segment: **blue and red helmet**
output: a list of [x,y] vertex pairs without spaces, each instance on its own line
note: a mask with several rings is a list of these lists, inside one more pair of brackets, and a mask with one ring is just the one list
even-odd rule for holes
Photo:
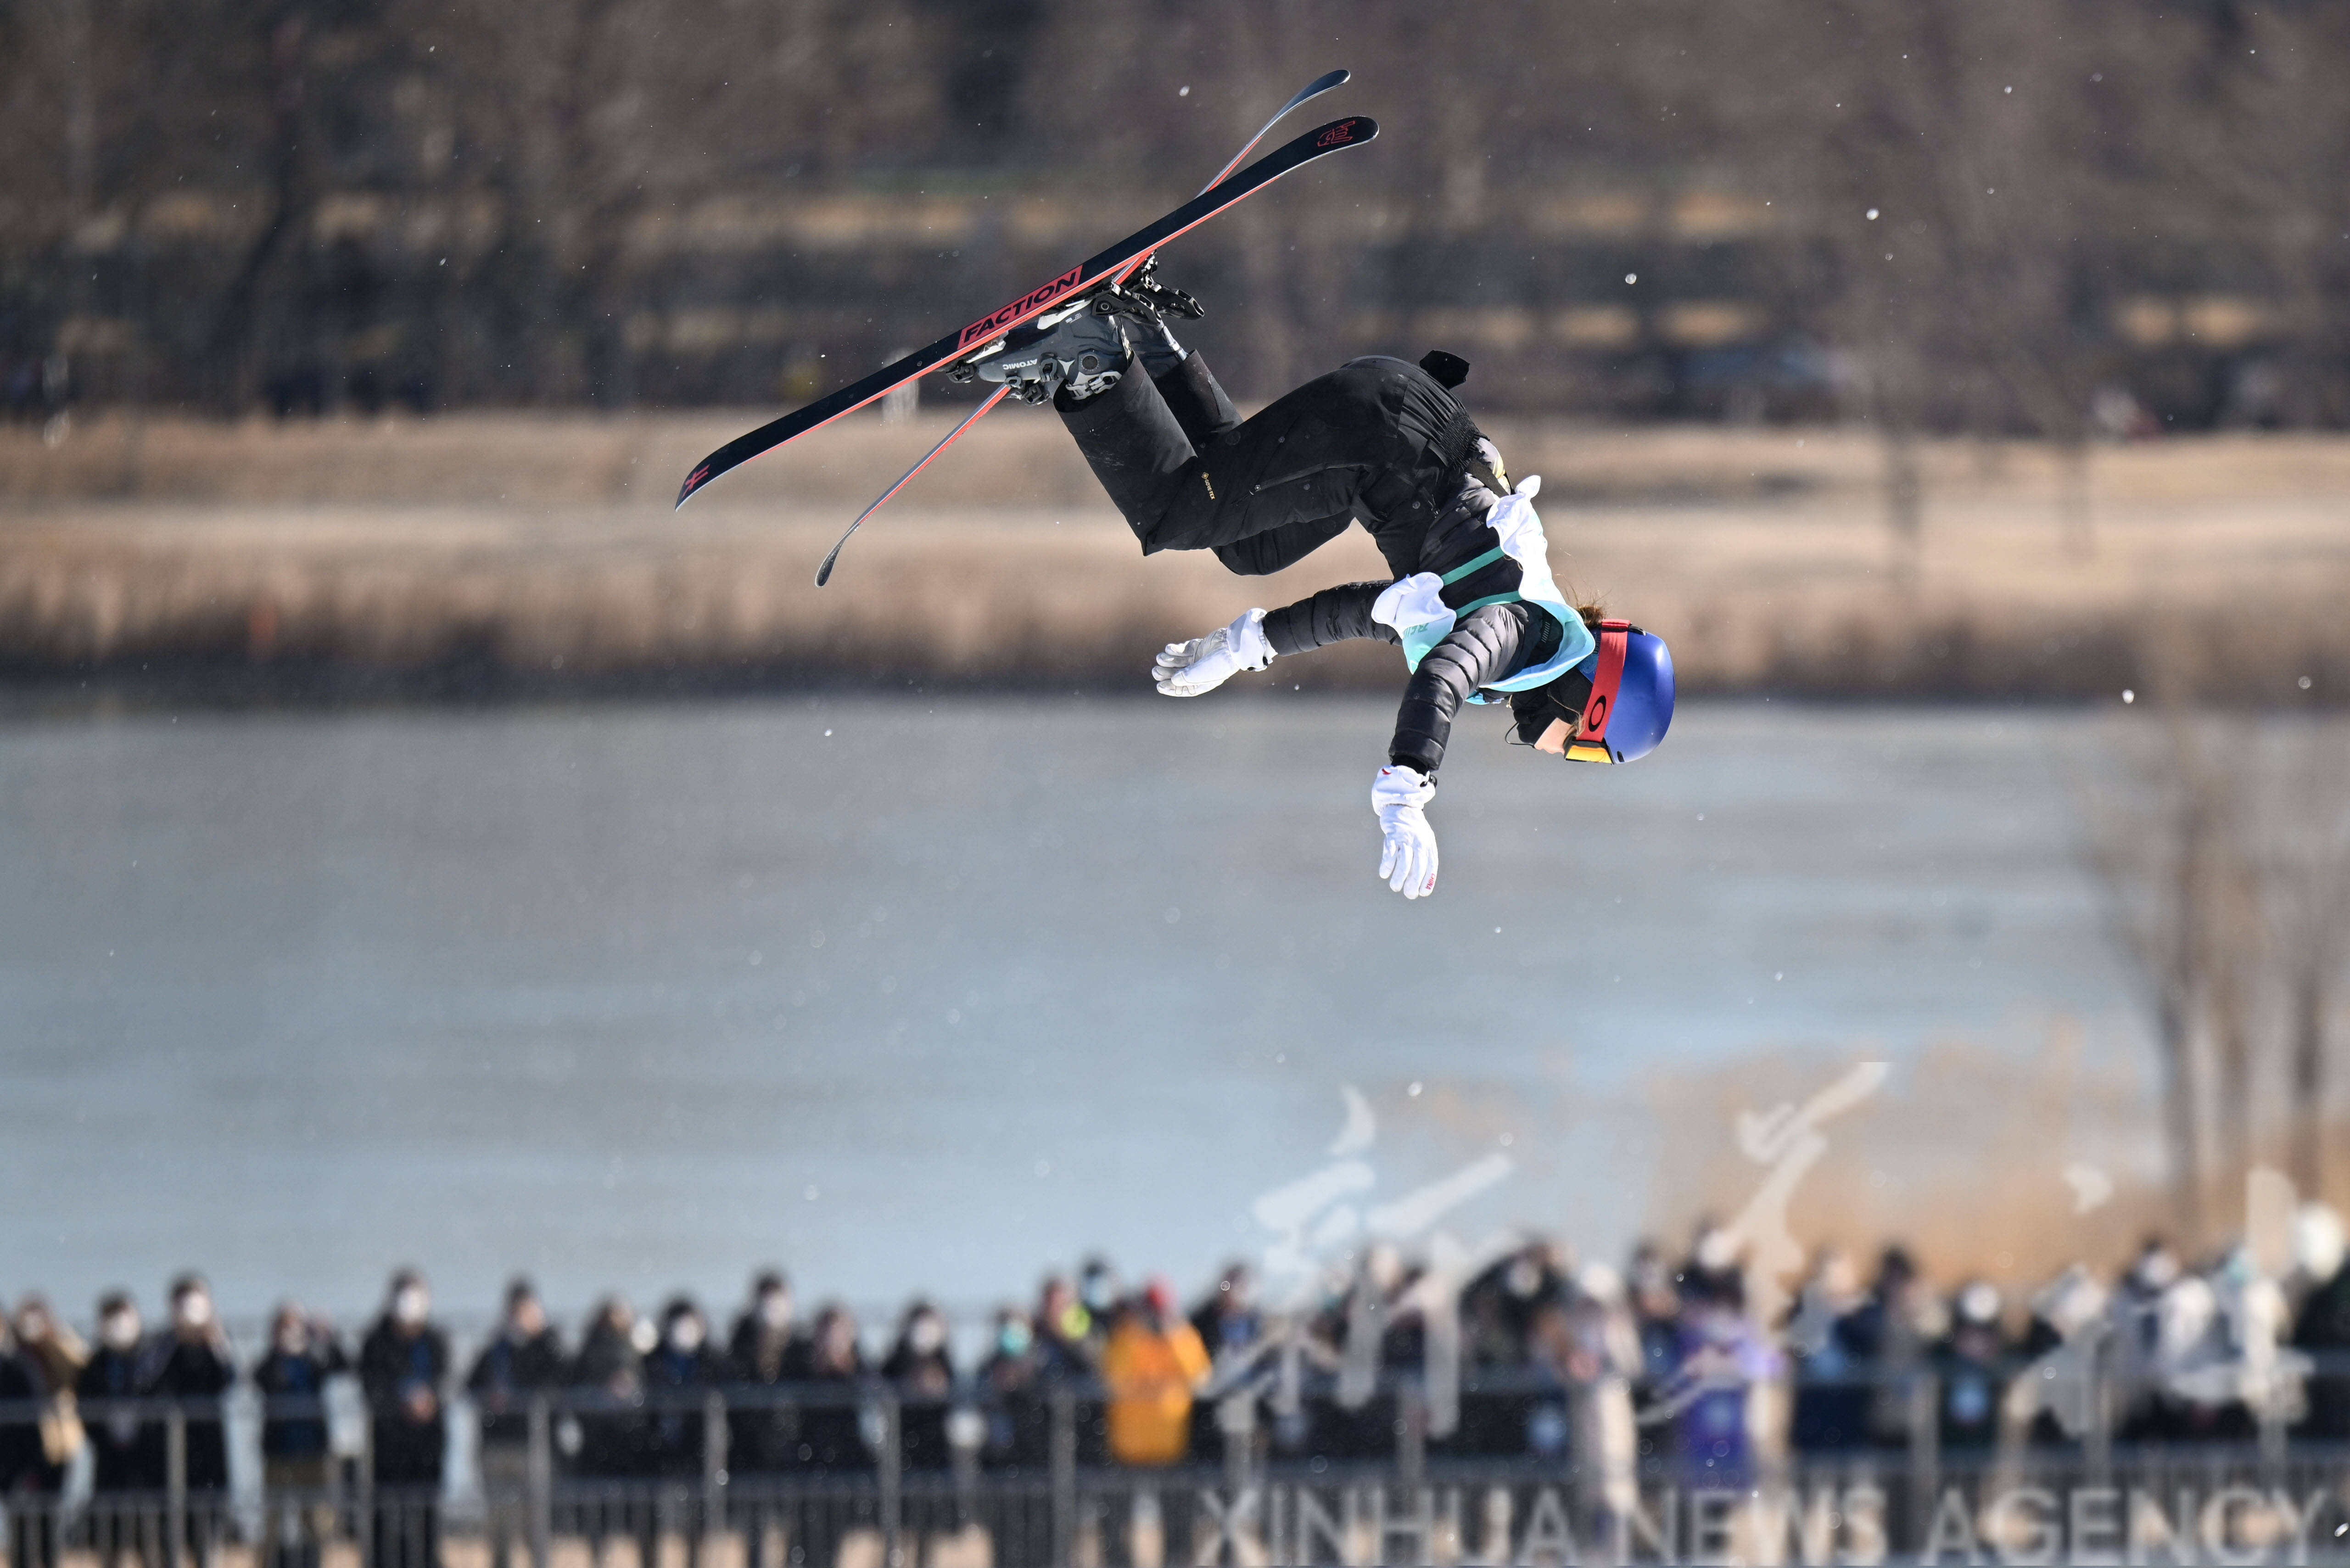
[[1549,685],[1513,698],[1513,709],[1520,738],[1538,750],[1573,761],[1615,763],[1635,761],[1654,750],[1669,730],[1675,701],[1675,677],[1669,649],[1662,639],[1622,620],[1603,620],[1597,624],[1598,646],[1589,658]]

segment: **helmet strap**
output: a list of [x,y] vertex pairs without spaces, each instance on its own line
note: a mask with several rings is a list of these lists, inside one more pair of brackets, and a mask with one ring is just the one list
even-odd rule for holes
[[1597,665],[1592,679],[1592,690],[1572,737],[1571,744],[1604,747],[1606,737],[1622,680],[1631,628],[1629,621],[1610,619],[1599,622]]

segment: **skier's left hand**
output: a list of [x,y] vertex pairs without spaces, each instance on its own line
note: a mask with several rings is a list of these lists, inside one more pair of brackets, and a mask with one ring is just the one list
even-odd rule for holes
[[1395,764],[1380,769],[1373,784],[1372,802],[1383,832],[1383,850],[1378,875],[1409,899],[1431,895],[1436,883],[1439,863],[1437,842],[1423,808],[1435,794],[1435,782],[1408,765]]
[[1186,642],[1170,644],[1155,659],[1153,673],[1155,686],[1161,694],[1182,697],[1202,694],[1221,685],[1235,672],[1263,670],[1274,654],[1261,627],[1265,612],[1261,608],[1250,608],[1228,627]]

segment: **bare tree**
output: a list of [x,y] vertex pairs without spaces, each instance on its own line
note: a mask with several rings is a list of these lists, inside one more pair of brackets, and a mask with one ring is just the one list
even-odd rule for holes
[[2312,721],[2296,723],[2278,740],[2273,780],[2263,805],[2269,829],[2262,864],[2274,969],[2285,1002],[2289,1159],[2293,1179],[2303,1192],[2324,1193],[2326,1127],[2330,1106],[2333,1011],[2343,970],[2350,959],[2350,740],[2335,726]]
[[2190,1244],[2204,1233],[2204,1191],[2209,1175],[2199,1102],[2207,1075],[2199,1048],[2199,1022],[2210,997],[2215,939],[2212,891],[2221,874],[2228,825],[2235,811],[2228,774],[2217,765],[2217,740],[2172,709],[2103,756],[2082,795],[2082,857],[2102,896],[2108,938],[2153,1026],[2174,1220]]

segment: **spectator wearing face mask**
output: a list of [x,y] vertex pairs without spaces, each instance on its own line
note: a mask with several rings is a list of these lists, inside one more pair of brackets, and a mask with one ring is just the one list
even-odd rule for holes
[[704,1415],[702,1408],[706,1391],[720,1386],[724,1371],[723,1359],[709,1343],[706,1319],[689,1296],[673,1296],[662,1308],[659,1342],[645,1359],[651,1469],[655,1474],[675,1478],[700,1478],[705,1466]]
[[1979,1451],[1994,1448],[2000,1434],[2000,1416],[2012,1346],[2002,1322],[2002,1300],[1997,1287],[1980,1278],[1962,1286],[1953,1299],[1952,1323],[1948,1334],[1932,1350],[1939,1397],[1938,1418],[1940,1446],[1947,1451]]
[[2117,1428],[2126,1428],[2148,1417],[2160,1391],[2160,1314],[2162,1299],[2183,1274],[2179,1260],[2159,1235],[2148,1235],[2112,1290],[2106,1308],[2110,1333],[2108,1362]]
[[1087,1257],[1080,1266],[1076,1287],[1077,1298],[1087,1313],[1087,1359],[1097,1368],[1118,1314],[1126,1303],[1126,1293],[1116,1269],[1107,1258],[1097,1253]]
[[327,1377],[348,1369],[348,1362],[328,1324],[308,1319],[296,1303],[282,1303],[272,1316],[269,1348],[250,1373],[264,1407],[262,1439],[265,1523],[263,1547],[265,1568],[317,1568],[321,1549],[333,1529],[332,1474],[328,1427],[322,1404]]
[[51,1568],[58,1554],[57,1501],[68,1466],[86,1440],[73,1399],[75,1385],[88,1353],[77,1335],[57,1322],[44,1298],[29,1293],[20,1302],[13,1326],[0,1322],[0,1405],[16,1402],[38,1405],[36,1416],[0,1425],[0,1506],[5,1506],[10,1521],[9,1551],[12,1568]]
[[975,1378],[986,1430],[981,1462],[991,1469],[1012,1470],[1044,1467],[1049,1460],[1050,1411],[1043,1394],[1040,1343],[1026,1311],[1013,1305],[999,1309],[993,1319],[989,1348]]
[[180,1402],[184,1413],[184,1477],[189,1504],[190,1542],[204,1558],[224,1522],[222,1516],[229,1479],[220,1399],[235,1380],[235,1367],[228,1340],[217,1316],[208,1287],[202,1277],[189,1272],[171,1284],[171,1324],[155,1347],[157,1363],[151,1385],[153,1397]]
[[526,1532],[532,1400],[560,1388],[567,1369],[559,1334],[550,1324],[536,1292],[527,1279],[516,1278],[508,1285],[500,1329],[476,1358],[466,1382],[480,1420],[479,1464],[494,1568],[509,1568],[515,1541]]
[[778,1270],[764,1270],[754,1277],[746,1303],[734,1320],[728,1345],[725,1378],[729,1386],[729,1509],[740,1521],[751,1557],[748,1568],[772,1568],[765,1559],[775,1503],[771,1478],[794,1465],[800,1438],[798,1409],[786,1397],[788,1388],[806,1378],[809,1344],[797,1320],[795,1302],[785,1275]]
[[1109,1389],[1108,1439],[1111,1453],[1123,1465],[1164,1466],[1180,1462],[1187,1451],[1190,1416],[1196,1390],[1207,1378],[1211,1362],[1197,1333],[1177,1310],[1171,1287],[1162,1279],[1153,1279],[1135,1310],[1123,1314],[1104,1349],[1101,1376]]
[[136,1555],[140,1549],[134,1503],[161,1492],[164,1484],[162,1428],[125,1404],[143,1399],[149,1392],[152,1366],[145,1347],[143,1323],[129,1293],[111,1291],[98,1301],[99,1345],[77,1380],[77,1401],[83,1410],[93,1462],[88,1533],[93,1550],[109,1568],[126,1552]]
[[[785,1274],[770,1269],[754,1278],[748,1301],[734,1321],[728,1345],[726,1380],[734,1391],[730,1396],[728,1469],[738,1477],[771,1475],[790,1467],[799,1438],[795,1409],[775,1391],[805,1378],[809,1345],[797,1322],[795,1300]],[[763,1546],[763,1536],[755,1532],[751,1539]]]
[[376,1493],[372,1563],[375,1568],[438,1568],[438,1495],[442,1478],[446,1429],[442,1391],[450,1371],[446,1337],[432,1322],[429,1287],[420,1272],[403,1269],[391,1276],[384,1311],[364,1338],[359,1370],[371,1415],[371,1456]]
[[1555,1392],[1534,1393],[1523,1386],[1523,1378],[1485,1376],[1488,1369],[1524,1369],[1538,1361],[1536,1328],[1565,1311],[1568,1298],[1568,1277],[1558,1250],[1547,1241],[1535,1240],[1501,1259],[1471,1282],[1461,1296],[1460,1315],[1465,1374],[1460,1397],[1459,1428],[1445,1449],[1454,1454],[1506,1455],[1523,1450],[1529,1431],[1538,1427],[1544,1438],[1564,1433],[1559,1400]]
[[[673,1481],[699,1481],[705,1472],[707,1420],[703,1408],[708,1391],[721,1384],[725,1367],[723,1355],[709,1342],[707,1321],[691,1298],[680,1294],[668,1301],[660,1312],[657,1343],[642,1357],[646,1390],[645,1466],[650,1474]],[[707,1521],[692,1490],[675,1505],[673,1522],[688,1538],[689,1562],[697,1562]],[[638,1510],[639,1562],[657,1563],[660,1517],[653,1509]]]
[[919,1298],[905,1310],[894,1345],[879,1371],[899,1395],[902,1463],[908,1470],[938,1470],[947,1469],[951,1458],[946,1432],[955,1378],[948,1352],[948,1327],[944,1316],[932,1303]]

